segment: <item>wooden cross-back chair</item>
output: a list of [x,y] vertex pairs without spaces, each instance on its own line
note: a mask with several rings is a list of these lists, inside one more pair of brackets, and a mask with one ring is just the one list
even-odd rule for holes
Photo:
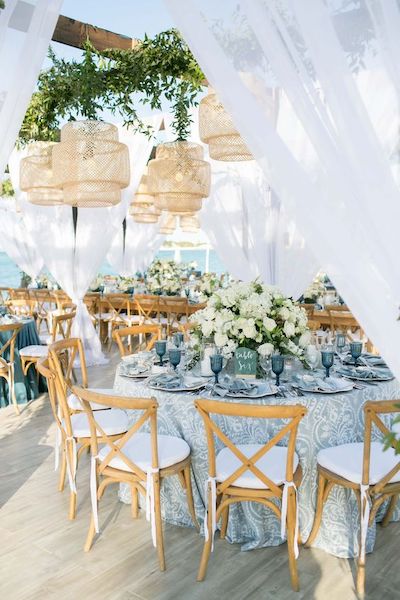
[[382,525],[387,526],[391,519],[400,494],[400,456],[395,454],[394,447],[389,447],[385,452],[383,441],[372,441],[372,431],[375,426],[383,436],[387,436],[390,432],[387,426],[380,417],[384,415],[400,413],[399,400],[367,402],[364,407],[365,428],[363,442],[346,444],[321,450],[317,455],[318,485],[317,503],[313,527],[305,546],[310,547],[317,535],[321,524],[324,506],[333,487],[338,485],[353,491],[357,498],[360,515],[360,545],[358,561],[357,582],[356,586],[358,594],[363,595],[365,587],[365,547],[368,527],[374,522],[377,512],[385,501],[390,500]]
[[0,304],[2,305],[6,305],[10,297],[10,288],[6,287],[0,287]]
[[[197,580],[201,581],[205,577],[210,554],[213,548],[213,538],[218,520],[222,517],[221,530],[221,538],[225,538],[228,522],[230,505],[239,502],[258,502],[270,508],[281,521],[282,531],[286,527],[287,535],[290,576],[293,589],[298,590],[299,586],[296,561],[298,532],[296,488],[301,484],[302,472],[295,449],[298,426],[307,411],[305,407],[299,405],[289,406],[258,406],[200,399],[195,401],[195,406],[203,419],[205,425],[208,449],[209,473],[207,484],[205,527],[206,535]],[[210,415],[218,415],[269,420],[285,420],[278,432],[262,444],[234,444]],[[216,455],[215,439],[221,440],[225,447]],[[289,438],[287,447],[278,445],[285,437]],[[272,501],[275,499],[282,501],[280,507]]]
[[[70,338],[73,320],[75,317],[75,312],[68,313],[53,315],[52,320],[52,331],[48,344],[55,342],[58,336],[64,340]],[[45,358],[48,354],[48,345],[31,345],[21,349],[19,351],[23,373],[27,375],[29,369],[33,364],[35,367],[38,361]]]
[[53,293],[48,290],[40,289],[35,290],[31,290],[31,296],[35,303],[35,308],[36,324],[39,334],[43,322],[48,333],[50,333],[50,326],[49,321],[51,312],[56,309],[57,304]]
[[113,332],[113,339],[117,344],[121,357],[131,354],[140,350],[143,346],[146,351],[151,350],[157,340],[161,339],[161,325],[151,325],[146,324],[142,325],[135,325],[118,329]]
[[12,403],[17,414],[21,414],[17,402],[15,391],[14,366],[14,362],[15,344],[17,336],[22,327],[22,324],[16,323],[0,325],[0,335],[7,337],[3,342],[0,338],[0,377],[6,380],[8,385],[9,399],[9,403]]
[[315,307],[314,303],[302,303],[298,305],[305,310],[308,318],[312,318],[312,316],[314,312]]
[[159,310],[160,315],[165,315],[164,317],[160,316],[160,323],[165,327],[167,336],[169,336],[174,331],[178,331],[179,325],[187,322],[189,314],[188,303],[187,298],[179,297],[169,297],[163,296],[160,297]]
[[35,300],[32,298],[27,290],[26,290],[20,294],[19,293],[12,297],[7,301],[7,305],[9,310],[13,315],[22,317],[31,318],[35,318]]
[[[91,483],[92,515],[84,551],[90,551],[95,534],[99,532],[97,507],[106,487],[111,484],[124,482],[130,485],[132,496],[132,515],[135,519],[138,515],[138,493],[146,497],[146,512],[151,522],[153,544],[157,547],[160,570],[165,570],[165,563],[160,500],[160,488],[162,479],[176,474],[186,492],[189,511],[196,527],[197,523],[193,501],[190,470],[191,460],[189,447],[185,440],[174,436],[157,435],[157,414],[158,402],[153,398],[145,398],[119,397],[115,395],[102,395],[74,386],[73,391],[82,401],[90,423],[92,460]],[[105,433],[98,418],[99,414],[92,411],[91,406],[94,402],[110,406],[116,409],[133,410],[139,412],[138,417],[125,434],[116,441]],[[96,432],[102,434],[107,445],[99,449]],[[145,425],[149,425],[150,433],[143,433],[139,430]]]
[[160,299],[160,296],[156,295],[144,294],[135,294],[134,299],[138,312],[140,318],[142,323],[151,324],[158,324]]
[[[81,339],[76,338],[57,342],[50,346],[47,364],[41,361],[40,369],[43,373],[43,365],[47,366],[54,381],[53,387],[55,391],[54,400],[50,397],[54,416],[61,436],[56,442],[56,462],[61,450],[61,468],[59,484],[60,492],[64,489],[66,471],[68,476],[70,490],[69,511],[69,518],[74,519],[76,515],[77,496],[76,475],[80,459],[85,450],[89,448],[91,443],[91,435],[88,419],[79,398],[72,391],[74,375],[74,368],[78,363],[81,369],[81,375],[82,385],[86,387],[88,383],[87,378],[86,363]],[[128,429],[128,419],[126,413],[122,411],[110,411],[110,407],[94,403],[91,408],[100,413],[98,417],[102,427],[113,439],[117,439]],[[99,435],[100,443],[105,443],[103,436]],[[98,391],[110,392],[103,389]]]

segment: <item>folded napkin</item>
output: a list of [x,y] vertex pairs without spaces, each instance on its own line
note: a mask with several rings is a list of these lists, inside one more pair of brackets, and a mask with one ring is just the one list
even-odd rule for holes
[[120,365],[120,374],[125,375],[133,376],[138,375],[149,372],[151,370],[152,362],[132,360],[131,362],[122,362]]
[[258,391],[258,385],[247,381],[243,379],[234,379],[227,375],[219,379],[219,383],[214,385],[212,389],[214,393],[224,398],[229,392],[230,395],[249,396],[249,397],[257,395]]
[[164,374],[157,375],[151,378],[148,382],[151,386],[169,389],[174,389],[182,387],[183,383],[183,379],[182,375],[173,373],[162,373]]
[[366,367],[358,367],[342,366],[338,372],[342,375],[348,377],[353,377],[365,379],[390,378],[394,376],[388,368]]
[[310,391],[320,391],[322,392],[339,391],[348,385],[348,382],[341,381],[334,377],[324,378],[318,376],[308,375],[303,375],[295,374],[293,377],[294,382],[303,389]]
[[[382,358],[382,357],[370,354],[362,354],[362,356],[358,358],[357,363],[361,365],[372,367],[376,367],[381,366],[386,367],[386,364]],[[342,362],[347,365],[354,365],[354,359],[349,352],[342,358]]]

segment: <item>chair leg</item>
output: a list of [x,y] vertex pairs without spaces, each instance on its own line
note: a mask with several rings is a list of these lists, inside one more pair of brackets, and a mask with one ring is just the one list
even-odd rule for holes
[[77,494],[74,492],[70,492],[69,507],[69,518],[70,520],[74,520],[76,516],[76,514]]
[[398,494],[392,496],[387,510],[382,522],[382,526],[385,527],[388,525],[391,519],[397,503],[399,498]]
[[95,534],[95,530],[94,519],[93,514],[92,514],[89,528],[85,544],[84,549],[85,552],[89,552],[93,543],[93,541]]
[[20,410],[17,402],[15,390],[15,384],[14,371],[13,364],[9,370],[9,382],[8,380],[9,388],[9,403],[13,403],[15,411],[17,415],[20,415]]
[[65,448],[62,449],[61,463],[59,480],[58,487],[58,491],[62,492],[64,490],[66,473],[66,459]]
[[139,513],[138,506],[138,492],[136,487],[132,485],[131,488],[131,510],[132,518],[136,519],[137,518]]
[[289,563],[289,567],[292,587],[294,591],[299,591],[299,584],[297,564],[294,547],[296,519],[296,497],[293,488],[289,488],[288,495],[287,520],[287,539]]
[[325,488],[327,481],[323,475],[319,473],[318,480],[317,505],[316,508],[313,526],[309,536],[304,545],[306,547],[310,547],[315,539],[320,527],[322,517],[323,509],[324,504],[327,498],[325,495]]
[[203,581],[205,577],[209,560],[210,555],[212,546],[212,513],[210,509],[212,505],[212,500],[211,487],[208,490],[208,500],[207,504],[208,508],[208,512],[206,514],[208,529],[209,533],[208,540],[205,540],[204,544],[200,563],[197,577],[197,581]]
[[192,518],[193,523],[195,527],[199,532],[200,529],[199,524],[196,516],[193,497],[191,481],[191,468],[189,463],[184,469],[184,474],[186,494],[189,511]]
[[161,571],[165,571],[166,565],[165,566],[164,546],[162,524],[161,512],[160,493],[160,481],[158,473],[154,475],[154,495],[155,517],[156,537],[158,557],[159,563],[159,567]]
[[[229,516],[229,504],[223,509],[222,513],[222,517],[220,535],[220,539],[225,539],[228,524]],[[223,496],[221,502],[222,503],[223,503],[227,496]]]

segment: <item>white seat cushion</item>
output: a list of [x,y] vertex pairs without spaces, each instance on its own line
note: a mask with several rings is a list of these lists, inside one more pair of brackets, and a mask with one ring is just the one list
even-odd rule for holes
[[39,358],[43,357],[46,357],[48,354],[48,347],[46,346],[36,345],[33,345],[22,348],[19,351],[20,356],[37,357]]
[[[256,462],[257,468],[264,473],[272,481],[279,486],[285,482],[286,476],[287,447],[274,446]],[[216,458],[216,478],[218,482],[224,481],[238,469],[243,464],[229,448],[224,448],[218,454]],[[250,470],[246,471],[232,483],[232,486],[257,489],[267,489],[267,486]],[[246,457],[250,458],[260,449],[266,445],[250,444],[236,446]],[[298,457],[295,452],[293,470],[295,471],[298,465]]]
[[[190,455],[190,448],[186,441],[180,438],[174,436],[158,435],[158,450],[159,468],[162,469],[178,463],[182,461]],[[137,433],[124,445],[121,451],[135,464],[145,472],[151,469],[152,463],[151,440],[150,434],[142,433]],[[111,467],[125,471],[131,471],[125,462],[117,455],[109,464]],[[104,445],[99,453],[99,459],[104,460],[110,450],[109,445]]]
[[[319,452],[317,456],[317,461],[320,466],[354,483],[361,484],[362,480],[363,452],[364,443],[350,443],[324,449]],[[400,456],[396,456],[392,447],[385,451],[383,449],[383,444],[379,442],[371,442],[371,448],[370,471],[369,484],[374,485],[394,467],[400,462]],[[395,482],[400,481],[400,471],[392,478],[391,482]]]
[[[81,411],[84,410],[82,405],[78,397],[72,393],[68,396],[67,401],[68,405],[71,410],[77,410]],[[103,394],[118,396],[123,396],[125,395],[110,388],[87,388],[91,391]],[[93,411],[103,410],[107,410],[107,406],[99,403],[91,402],[90,404]]]
[[[52,344],[53,342],[52,335],[50,334],[43,334],[39,336],[41,344],[48,345]],[[55,341],[60,341],[64,339],[62,335],[58,334],[57,333]]]
[[[99,425],[107,435],[115,435],[124,433],[129,428],[129,423],[127,415],[123,410],[117,409],[97,411],[95,418]],[[90,429],[86,413],[82,412],[71,415],[71,423],[74,437],[90,437]]]
[[97,320],[101,320],[108,321],[112,319],[113,315],[113,313],[96,313],[96,314],[92,316]]

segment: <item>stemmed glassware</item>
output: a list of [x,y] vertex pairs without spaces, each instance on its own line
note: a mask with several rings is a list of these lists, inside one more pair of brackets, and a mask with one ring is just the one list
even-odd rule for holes
[[326,373],[326,377],[329,378],[330,375],[329,372],[334,363],[334,354],[333,347],[331,346],[325,346],[321,351],[321,360],[322,364],[325,369]]
[[336,345],[337,353],[340,355],[343,351],[344,348],[346,344],[346,338],[345,334],[339,332],[337,333],[336,334]]
[[354,360],[354,366],[357,367],[357,362],[362,353],[363,344],[359,341],[354,341],[350,343],[350,349],[351,355]]
[[259,359],[259,364],[261,368],[264,373],[267,379],[269,375],[271,370],[271,364],[270,357],[268,356],[260,356]]
[[215,377],[215,383],[216,385],[219,381],[219,373],[221,372],[223,365],[223,355],[221,354],[214,354],[210,356],[210,365]]
[[160,361],[158,365],[163,366],[163,356],[166,354],[166,350],[167,344],[165,340],[157,340],[155,343],[155,349]]
[[184,336],[182,332],[176,332],[173,337],[173,341],[176,348],[181,348],[181,347],[183,344],[184,340]]
[[271,357],[271,367],[273,372],[276,376],[276,385],[279,386],[280,384],[280,376],[283,372],[284,368],[284,357],[281,355],[277,354],[273,354]]
[[181,350],[179,349],[174,348],[169,350],[169,361],[175,371],[181,360]]

